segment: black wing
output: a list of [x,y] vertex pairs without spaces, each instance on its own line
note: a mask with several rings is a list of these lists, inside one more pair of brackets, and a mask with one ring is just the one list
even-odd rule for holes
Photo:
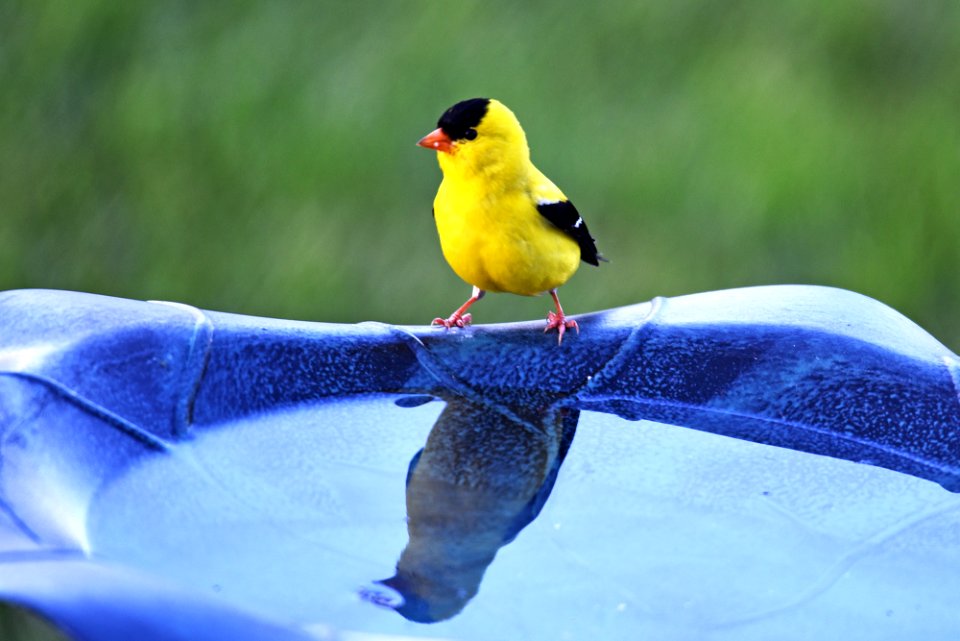
[[598,251],[593,238],[590,235],[586,224],[574,206],[569,200],[537,204],[537,211],[558,228],[576,241],[580,248],[582,261],[595,266],[599,266],[599,261],[607,261]]

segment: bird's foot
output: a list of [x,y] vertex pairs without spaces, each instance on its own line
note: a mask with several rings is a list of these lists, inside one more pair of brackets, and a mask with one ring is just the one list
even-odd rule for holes
[[462,315],[455,311],[450,317],[445,319],[441,317],[437,317],[432,321],[431,325],[440,326],[447,328],[456,327],[463,328],[470,324],[472,320],[472,315],[468,313]]
[[563,312],[557,313],[550,311],[547,317],[547,324],[544,330],[545,333],[553,329],[557,329],[558,333],[558,345],[562,343],[562,339],[566,330],[571,329],[575,330],[579,335],[579,326],[575,320],[567,320]]

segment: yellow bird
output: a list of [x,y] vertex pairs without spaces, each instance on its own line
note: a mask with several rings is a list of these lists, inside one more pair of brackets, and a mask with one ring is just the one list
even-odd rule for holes
[[435,318],[433,324],[447,327],[465,327],[472,319],[466,311],[488,291],[531,296],[550,292],[557,310],[549,312],[545,332],[557,328],[560,343],[567,328],[579,331],[577,322],[564,316],[556,290],[574,274],[581,260],[595,266],[606,259],[599,253],[583,219],[561,190],[532,164],[525,134],[513,112],[496,99],[475,98],[454,104],[439,118],[438,127],[416,144],[436,151],[443,178],[434,201],[434,216],[444,257],[457,275],[473,287],[472,296],[447,318]]

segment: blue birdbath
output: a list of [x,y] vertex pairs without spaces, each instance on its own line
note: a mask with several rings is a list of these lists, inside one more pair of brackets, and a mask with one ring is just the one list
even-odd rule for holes
[[561,345],[536,322],[450,330],[369,323],[341,325],[238,316],[164,302],[140,302],[72,292],[33,290],[0,292],[0,599],[38,613],[70,638],[86,641],[338,639],[343,641],[648,639],[728,641],[960,639],[960,358],[902,315],[871,299],[841,289],[777,286],[714,292],[649,302],[578,317],[581,334],[568,333]]

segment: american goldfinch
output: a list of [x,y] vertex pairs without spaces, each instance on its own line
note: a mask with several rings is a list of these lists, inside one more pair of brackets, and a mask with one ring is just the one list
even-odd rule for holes
[[418,145],[436,151],[443,178],[434,201],[434,216],[444,257],[457,275],[473,287],[472,296],[447,318],[435,318],[433,324],[447,327],[463,327],[472,321],[466,310],[489,291],[531,296],[550,292],[557,310],[549,312],[545,331],[556,329],[560,343],[566,329],[580,330],[575,320],[567,319],[555,291],[575,273],[581,260],[596,266],[605,258],[599,253],[583,219],[561,190],[532,164],[525,134],[513,112],[496,99],[476,98],[457,103],[443,113],[436,129],[418,141]]

